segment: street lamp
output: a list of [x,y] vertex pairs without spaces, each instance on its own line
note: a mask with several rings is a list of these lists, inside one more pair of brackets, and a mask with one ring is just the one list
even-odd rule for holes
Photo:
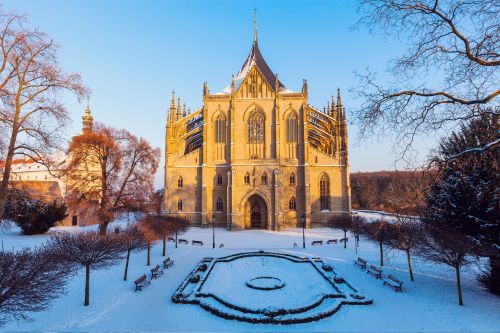
[[306,248],[305,243],[305,226],[306,216],[305,212],[303,212],[301,217],[303,233],[303,246],[304,250]]
[[215,226],[214,228],[216,219],[215,215],[212,215],[212,223],[213,239],[213,249],[215,249]]

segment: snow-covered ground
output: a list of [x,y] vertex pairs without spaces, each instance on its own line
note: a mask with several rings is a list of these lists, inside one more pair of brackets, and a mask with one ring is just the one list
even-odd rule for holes
[[[123,262],[108,269],[91,272],[90,307],[83,307],[84,285],[83,271],[76,275],[68,285],[66,295],[54,301],[46,312],[32,314],[33,322],[11,322],[0,329],[5,331],[224,331],[256,332],[265,331],[324,332],[328,331],[387,332],[491,332],[500,331],[500,298],[482,289],[475,279],[476,267],[468,268],[463,274],[464,307],[458,306],[454,271],[414,258],[415,282],[409,282],[405,255],[397,251],[388,252],[388,261],[383,269],[385,274],[392,274],[404,280],[403,293],[397,293],[353,264],[353,260],[360,256],[377,265],[379,256],[377,244],[362,240],[357,255],[350,240],[346,250],[341,244],[311,247],[311,241],[343,237],[343,232],[331,229],[315,229],[306,231],[307,249],[294,248],[293,243],[302,244],[302,229],[292,229],[280,232],[258,230],[231,232],[216,228],[216,244],[224,243],[224,248],[211,249],[212,229],[191,228],[182,238],[204,241],[204,247],[181,245],[176,250],[173,243],[168,243],[167,255],[176,261],[174,266],[142,292],[134,292],[134,280],[148,271],[145,252],[132,254],[128,282],[123,281]],[[184,279],[201,259],[208,256],[225,256],[236,253],[261,249],[303,256],[319,256],[374,301],[372,305],[362,306],[345,306],[332,316],[313,323],[289,325],[254,324],[228,320],[215,316],[195,305],[172,303],[171,297]],[[3,249],[17,249],[28,246],[35,246],[47,240],[48,236],[22,236],[17,228],[2,231]],[[152,264],[162,264],[161,244],[157,244],[152,251]],[[79,231],[83,228],[64,228],[64,230]],[[225,284],[222,280],[217,288],[223,288]],[[314,292],[303,289],[303,293]],[[234,290],[232,295],[237,295],[238,291]]]

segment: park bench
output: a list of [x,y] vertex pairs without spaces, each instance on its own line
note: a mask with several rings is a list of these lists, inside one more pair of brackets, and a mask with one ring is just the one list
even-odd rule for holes
[[354,261],[354,264],[359,266],[363,269],[366,269],[367,265],[367,261],[359,257],[358,256],[357,260]]
[[168,237],[167,241],[170,242],[175,242],[175,239],[171,237]]
[[171,260],[168,256],[163,262],[163,266],[166,270],[167,269],[174,265],[174,260]]
[[337,244],[337,239],[331,239],[327,241],[327,244]]
[[143,288],[147,287],[150,283],[150,282],[147,278],[145,274],[133,282],[135,283],[135,291],[142,291]]
[[219,246],[219,248],[223,248],[224,247],[224,243],[221,243]]
[[188,240],[184,239],[178,239],[178,243],[187,244],[188,244]]
[[382,285],[386,285],[386,284],[394,288],[396,292],[398,291],[402,291],[402,286],[403,282],[391,275],[388,275],[387,279],[384,279],[384,284]]
[[163,271],[158,264],[157,266],[152,269],[151,268],[152,279],[155,279],[162,275],[163,275]]
[[202,241],[192,240],[192,245],[195,246],[193,245],[203,246],[203,242]]
[[312,241],[311,244],[312,246],[323,245],[323,241],[321,240],[317,240],[319,241]]
[[378,279],[382,278],[382,270],[373,265],[370,265],[367,271],[368,274],[372,274]]
[[348,242],[348,238],[346,237],[347,238],[342,238],[341,237],[340,242]]

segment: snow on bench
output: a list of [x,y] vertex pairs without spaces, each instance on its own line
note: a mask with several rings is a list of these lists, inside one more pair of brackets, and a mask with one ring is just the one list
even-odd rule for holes
[[141,277],[134,281],[135,285],[135,291],[142,291],[143,288],[147,287],[150,283],[150,282],[147,278],[145,274],[141,276]]
[[152,269],[151,268],[152,279],[155,279],[161,276],[162,274],[163,276],[163,268],[162,270],[158,264],[157,266]]
[[327,244],[337,244],[337,239],[331,239],[327,241]]
[[382,269],[377,268],[375,265],[370,265],[367,271],[368,274],[373,274],[377,279],[381,279],[382,277]]
[[178,239],[178,243],[180,244],[180,243],[184,244],[188,244],[188,240],[184,239]]
[[386,284],[394,288],[396,292],[399,291],[403,292],[402,291],[402,286],[403,282],[391,275],[388,275],[387,279],[384,279],[384,284],[382,285],[386,285]]
[[203,242],[202,241],[192,240],[192,245],[195,246],[193,245],[203,246]]
[[312,246],[323,245],[323,241],[322,240],[318,240],[316,241],[312,241],[311,244]]
[[358,256],[357,260],[354,261],[354,264],[359,266],[363,269],[366,269],[367,265],[367,261],[359,257]]
[[163,261],[163,265],[164,269],[167,269],[174,265],[174,260],[172,260],[168,257]]

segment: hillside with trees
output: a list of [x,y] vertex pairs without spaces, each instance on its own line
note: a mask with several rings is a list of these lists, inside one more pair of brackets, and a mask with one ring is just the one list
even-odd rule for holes
[[419,171],[380,171],[376,172],[360,172],[351,174],[351,183],[352,209],[380,210],[390,212],[395,212],[395,205],[401,208],[401,202],[406,204],[405,212],[409,214],[416,214],[423,201],[421,189],[430,182],[431,175]]

